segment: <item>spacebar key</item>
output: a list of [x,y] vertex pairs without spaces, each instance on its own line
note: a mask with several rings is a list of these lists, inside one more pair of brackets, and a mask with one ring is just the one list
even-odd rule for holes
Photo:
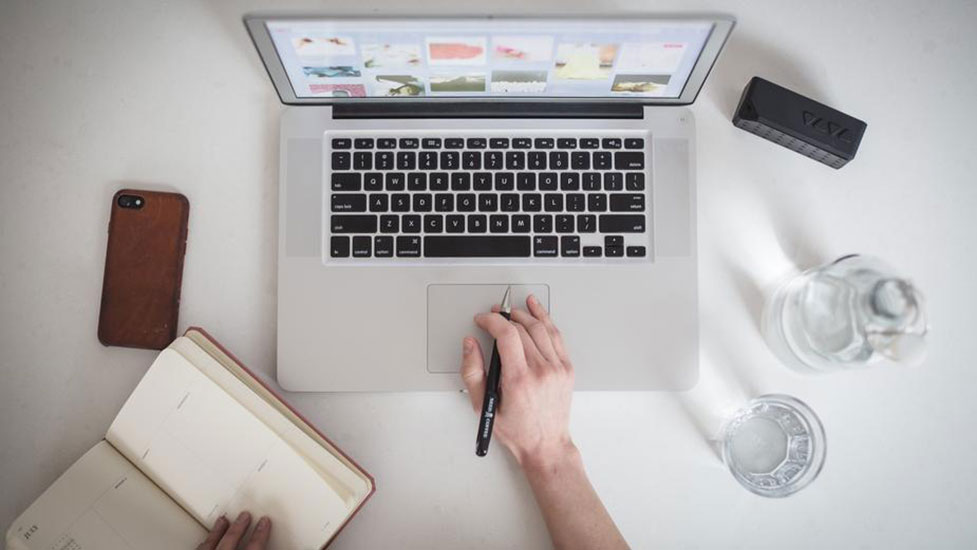
[[529,257],[531,253],[531,240],[529,236],[429,236],[424,238],[424,257]]

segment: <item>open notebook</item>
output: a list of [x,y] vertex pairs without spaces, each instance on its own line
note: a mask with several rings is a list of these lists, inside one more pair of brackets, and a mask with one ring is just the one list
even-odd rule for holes
[[327,544],[374,492],[374,480],[201,330],[193,328],[162,351],[116,417],[103,440],[81,457],[17,519],[7,532],[8,550],[169,550],[196,547],[221,514],[233,519],[241,510],[249,510],[255,518],[268,514],[273,521],[270,549],[319,549]]

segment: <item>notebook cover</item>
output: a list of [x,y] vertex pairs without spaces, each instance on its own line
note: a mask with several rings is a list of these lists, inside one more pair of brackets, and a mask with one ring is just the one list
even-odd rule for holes
[[340,526],[330,539],[326,541],[322,548],[328,547],[353,517],[355,517],[376,491],[376,485],[374,477],[347,454],[298,411],[294,408],[278,393],[246,366],[234,355],[224,347],[211,335],[205,330],[199,327],[191,326],[184,332],[184,336],[191,331],[197,331],[224,353],[250,376],[274,396],[317,434],[329,443],[332,447],[357,468],[361,472],[369,478],[371,485],[371,490],[359,505],[352,512]]

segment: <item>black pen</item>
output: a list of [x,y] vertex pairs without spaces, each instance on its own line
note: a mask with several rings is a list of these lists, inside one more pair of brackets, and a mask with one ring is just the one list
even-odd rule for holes
[[[492,434],[495,414],[498,407],[500,398],[499,391],[499,386],[501,374],[501,361],[498,350],[497,342],[493,342],[492,354],[486,379],[485,391],[476,440],[476,456],[483,456],[487,454]],[[500,306],[500,314],[509,321],[511,312],[510,297],[511,285],[506,290]]]

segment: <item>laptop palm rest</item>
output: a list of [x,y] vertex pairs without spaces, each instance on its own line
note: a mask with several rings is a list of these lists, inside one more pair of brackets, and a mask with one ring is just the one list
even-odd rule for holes
[[[463,337],[470,335],[476,337],[480,342],[485,362],[489,361],[493,339],[473,322],[475,313],[490,311],[492,306],[500,302],[506,289],[507,284],[433,284],[428,286],[427,301],[427,367],[429,372],[436,373],[459,372]],[[544,284],[512,284],[512,307],[525,309],[526,298],[532,293],[549,311],[550,307],[549,286]]]

